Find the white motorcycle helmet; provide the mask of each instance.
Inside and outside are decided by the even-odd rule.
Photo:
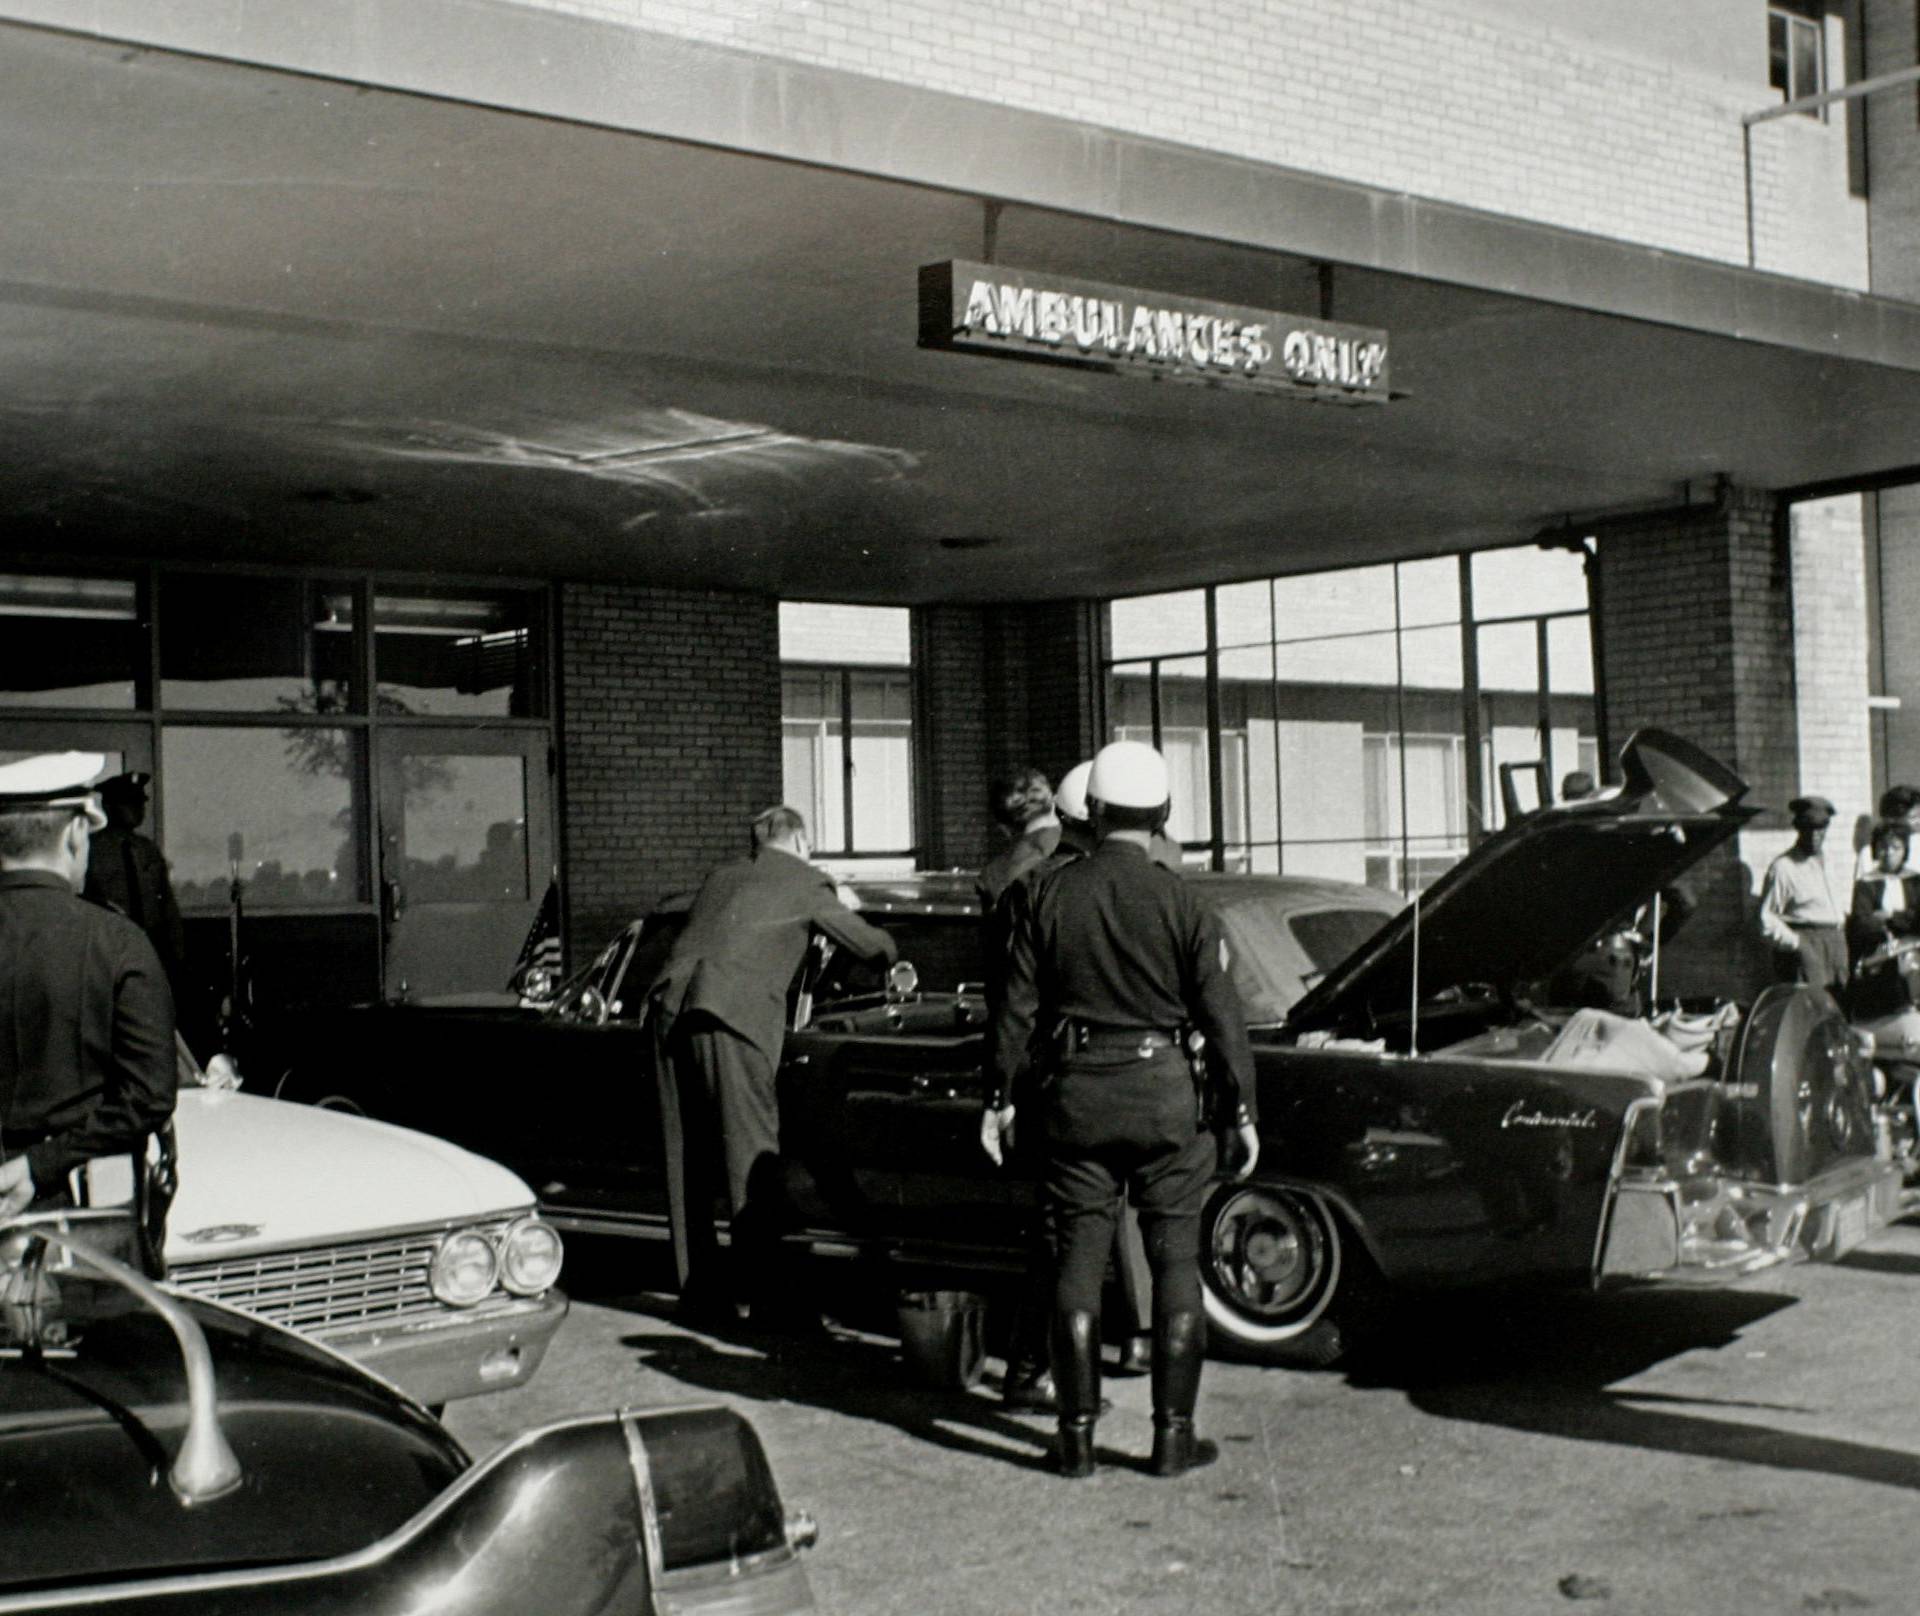
[[[1115,808],[1151,810],[1166,806],[1170,797],[1170,782],[1166,763],[1157,750],[1143,742],[1123,740],[1107,744],[1093,759],[1084,791],[1089,801]]]
[[[1054,794],[1055,811],[1063,819],[1085,824],[1090,818],[1087,783],[1093,767],[1092,759],[1077,764],[1063,776]]]

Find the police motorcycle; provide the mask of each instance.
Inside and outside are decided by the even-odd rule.
[[[1910,1196],[1920,1184],[1920,1008],[1916,1008],[1915,978],[1920,977],[1920,937],[1892,938],[1856,962],[1848,1009],[1854,1031],[1870,1048],[1873,1071],[1875,1112],[1883,1153],[1901,1167]]]

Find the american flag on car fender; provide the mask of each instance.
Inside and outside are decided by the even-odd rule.
[[[558,884],[551,880],[520,951],[507,985],[509,992],[520,993],[531,970],[543,968],[559,974],[562,970],[564,957],[560,926]]]

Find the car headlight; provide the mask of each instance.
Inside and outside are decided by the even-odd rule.
[[[535,1217],[527,1217],[510,1225],[502,1242],[500,1258],[501,1282],[508,1291],[521,1295],[537,1295],[550,1288],[557,1280],[563,1261],[563,1245],[559,1233],[550,1225]]]
[[[429,1278],[431,1291],[437,1299],[452,1306],[467,1307],[477,1304],[492,1292],[499,1274],[499,1260],[492,1244],[483,1234],[469,1230],[452,1233],[443,1241],[430,1266]]]

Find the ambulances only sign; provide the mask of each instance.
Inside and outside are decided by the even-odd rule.
[[[1257,390],[1349,403],[1385,402],[1389,396],[1387,332],[1274,312],[957,260],[923,266],[920,272],[920,346],[1095,367],[1120,374]]]

